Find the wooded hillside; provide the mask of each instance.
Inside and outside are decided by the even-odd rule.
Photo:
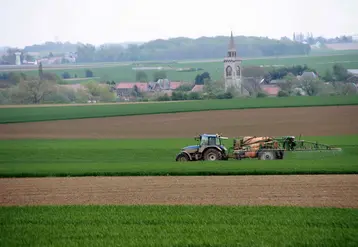
[[[159,39],[155,40],[139,45],[135,45],[123,46],[119,44],[109,44],[96,47],[91,44],[76,44],[77,48],[78,62],[106,62],[129,61],[168,60],[203,59],[217,58],[221,58],[225,56],[227,49],[229,40],[229,36],[219,36],[215,37],[202,37],[197,39],[193,39],[182,37],[167,40]],[[278,56],[287,55],[302,55],[310,52],[310,46],[302,43],[292,41],[288,39],[275,40],[262,37],[253,37],[237,36],[235,39],[239,57],[246,57]],[[42,45],[27,46],[24,51],[48,50],[54,52],[58,50],[63,51],[64,47],[72,48],[68,51],[73,51],[74,46],[68,43],[65,44],[48,42]]]

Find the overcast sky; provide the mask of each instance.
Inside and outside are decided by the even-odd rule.
[[[55,41],[86,42],[94,44],[134,41],[147,41],[159,38],[164,39],[181,36],[195,38],[203,36],[229,35],[231,30],[236,35],[243,35],[266,36],[276,38],[287,36],[291,38],[293,32],[312,32],[314,36],[335,36],[346,34],[350,35],[358,33],[358,0],[227,0],[223,1],[213,0],[209,1],[205,0],[0,0],[1,17],[0,22],[0,46],[15,46],[19,47],[47,41]]]

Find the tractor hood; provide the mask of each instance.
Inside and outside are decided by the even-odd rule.
[[[187,146],[183,148],[182,149],[182,150],[186,150],[197,149],[201,146],[197,145],[189,145],[191,146]]]

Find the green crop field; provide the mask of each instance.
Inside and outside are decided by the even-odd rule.
[[[0,177],[67,176],[78,176],[101,175],[107,176],[116,175],[132,175],[136,176],[141,175],[238,175],[251,174],[255,175],[264,174],[313,174],[358,173],[358,135],[355,136],[319,137],[307,137],[306,140],[315,140],[323,143],[342,147],[344,151],[338,152],[287,153],[284,160],[262,161],[256,159],[239,161],[235,160],[212,162],[193,162],[181,163],[175,162],[175,156],[183,146],[197,143],[192,139],[151,139],[93,140],[0,140]],[[233,140],[228,140],[225,146],[230,147]]]
[[[358,105],[358,96],[322,96],[302,97],[298,96],[296,97],[268,98],[229,99],[231,100],[211,100],[155,103],[133,104],[119,104],[99,105],[77,106],[51,107],[30,107],[0,108],[0,123],[7,123],[26,122],[54,120],[73,119],[118,116],[122,116],[165,113],[190,112],[196,111],[215,110],[243,109],[256,108],[298,107],[311,106]]]
[[[127,247],[144,246],[176,246],[181,247],[208,246],[275,246],[358,246],[358,209],[281,207],[270,207],[266,206],[254,207],[204,206],[39,206],[37,207],[0,207],[0,246],[9,246],[123,246]]]
[[[243,66],[271,66],[275,65],[282,66],[302,65],[306,64],[310,67],[316,69],[319,74],[324,74],[327,69],[331,69],[335,62],[341,64],[348,69],[358,68],[358,51],[351,51],[349,52],[344,52],[320,55],[302,56],[293,57],[291,56],[285,57],[251,58],[243,59]],[[175,69],[180,68],[202,68],[204,71],[184,72],[178,72],[174,70],[168,70],[167,73],[168,78],[173,81],[182,81],[193,82],[196,75],[205,71],[209,72],[213,80],[217,80],[221,79],[223,72],[223,64],[222,59],[214,59],[211,61],[186,61],[175,63],[168,62],[169,65]],[[94,64],[90,68],[93,72],[95,77],[99,77],[98,81],[114,80],[116,82],[132,82],[136,81],[136,71],[132,69],[133,65],[113,63],[106,63],[105,66],[101,63],[99,64]],[[68,68],[55,69],[45,68],[46,71],[55,73],[60,76],[66,71],[70,73],[71,77],[75,77],[75,73],[79,77],[85,77],[85,70],[88,68],[79,68],[69,65]],[[29,71],[27,67],[22,70],[18,70],[30,75],[37,75],[37,69]],[[151,70],[149,71],[144,71],[148,74],[149,80],[153,80],[152,75],[155,70]],[[164,64],[156,64],[154,63],[149,65],[152,66],[167,66]],[[143,61],[143,66],[148,66]],[[67,83],[76,83],[75,81]]]

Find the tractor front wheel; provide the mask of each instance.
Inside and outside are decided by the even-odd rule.
[[[209,150],[205,151],[204,156],[204,160],[208,161],[212,161],[221,160],[222,156],[221,152],[215,149],[207,149]]]
[[[187,154],[183,153],[181,153],[177,155],[176,160],[176,161],[185,162],[190,160]]]

